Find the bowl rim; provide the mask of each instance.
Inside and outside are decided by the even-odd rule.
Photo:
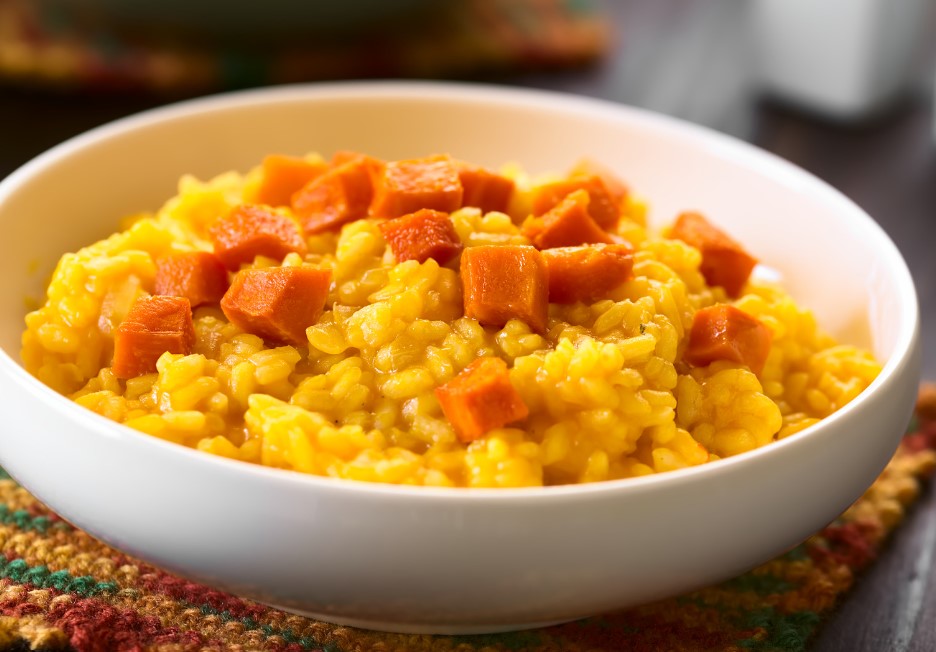
[[[863,407],[882,386],[895,382],[900,371],[910,364],[919,333],[919,308],[912,276],[899,250],[880,225],[855,202],[820,178],[779,156],[727,134],[674,117],[612,101],[553,91],[467,82],[378,80],[294,84],[221,93],[165,105],[120,118],[76,135],[34,157],[0,181],[0,205],[17,192],[17,188],[60,160],[103,141],[117,138],[136,129],[218,111],[236,110],[269,103],[396,100],[469,103],[562,111],[624,121],[682,139],[712,156],[734,162],[767,177],[785,179],[788,185],[797,186],[850,214],[877,241],[882,259],[899,292],[900,320],[894,351],[874,381],[852,401],[828,417],[784,439],[741,454],[692,467],[640,477],[590,483],[511,488],[478,488],[411,486],[342,479],[259,465],[209,454],[142,433],[90,411],[51,389],[25,370],[5,349],[0,349],[0,375],[7,376],[52,409],[111,439],[170,455],[189,456],[193,463],[200,462],[217,471],[245,474],[258,482],[278,483],[302,491],[307,488],[386,498],[398,496],[423,500],[444,500],[470,503],[534,498],[569,499],[624,492],[637,493],[702,481],[758,459],[804,445]]]

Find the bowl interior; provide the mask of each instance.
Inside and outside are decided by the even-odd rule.
[[[43,297],[43,286],[60,255],[115,231],[120,216],[156,208],[174,193],[178,177],[187,172],[203,178],[231,169],[244,171],[270,152],[299,154],[315,150],[327,156],[337,149],[355,149],[386,158],[412,157],[441,152],[493,167],[514,160],[532,172],[563,171],[583,155],[599,160],[618,172],[638,195],[649,200],[651,222],[662,226],[683,210],[698,209],[729,231],[767,266],[780,273],[783,283],[799,302],[813,310],[822,326],[843,341],[871,348],[884,361],[907,342],[916,311],[912,285],[898,252],[879,228],[841,195],[790,165],[731,139],[666,118],[602,103],[535,92],[438,85],[361,83],[301,87],[235,94],[191,102],[127,119],[71,140],[18,171],[0,185],[0,226],[6,234],[0,288],[0,346],[17,361],[26,307]]]

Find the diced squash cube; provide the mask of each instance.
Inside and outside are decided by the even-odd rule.
[[[321,161],[313,162],[299,157],[280,155],[270,155],[264,158],[261,168],[262,174],[256,197],[258,203],[274,206],[289,206],[293,194],[313,179],[324,173],[328,168],[327,164]]]
[[[602,164],[590,159],[582,159],[573,167],[569,174],[569,178],[596,177],[600,178],[603,183],[605,188],[619,207],[627,198],[629,194],[629,190],[626,184],[610,170]]]
[[[700,270],[709,285],[722,286],[730,297],[738,297],[757,263],[755,258],[746,252],[741,245],[698,213],[686,212],[679,216],[669,233],[669,237],[681,240],[698,249],[702,255]]]
[[[462,206],[480,208],[483,213],[494,211],[503,212],[507,210],[515,185],[512,179],[492,172],[484,168],[460,162],[457,164],[459,179],[463,188]]]
[[[502,327],[511,319],[521,319],[534,331],[545,334],[548,316],[548,280],[546,264],[541,253],[533,247],[513,245],[501,246],[479,246],[465,249],[462,254],[460,269],[463,291],[464,312],[466,316],[476,319],[484,326]]]
[[[452,425],[460,442],[469,443],[482,437],[489,431],[526,418],[529,412],[520,395],[511,383],[507,366],[501,358],[483,357],[474,361],[452,380],[436,389],[435,394],[446,417]]]
[[[256,256],[261,255],[281,261],[287,254],[294,252],[304,256],[307,250],[302,232],[294,220],[289,217],[273,212],[263,207],[249,204],[243,204],[234,208],[228,215],[217,222],[210,228],[210,234],[214,247],[214,253],[228,269],[236,271],[242,264],[252,262]]]
[[[549,302],[566,304],[580,301],[593,301],[603,298],[612,290],[632,277],[633,263],[633,251],[630,246],[618,244],[596,244],[587,246],[546,249],[542,252],[548,269],[549,289]]]
[[[230,321],[246,331],[269,340],[300,346],[307,345],[306,329],[317,322],[323,311],[331,281],[331,270],[307,266],[246,269],[238,272],[227,292],[221,300],[221,308]]]
[[[163,353],[191,354],[195,343],[195,334],[190,303],[187,298],[171,296],[144,296],[136,300],[125,318],[115,331],[114,352],[112,369],[117,378],[128,379],[156,371],[156,362]]]
[[[332,168],[309,183],[292,196],[292,208],[307,234],[312,234],[337,229],[347,223],[366,217],[374,193],[374,177],[378,172],[381,162],[363,155],[338,158],[342,163]]]
[[[423,209],[414,213],[386,221],[379,226],[398,263],[414,259],[421,263],[431,257],[442,266],[462,250],[462,244],[448,214],[430,209]]]
[[[550,210],[540,217],[527,217],[522,226],[522,233],[539,249],[575,246],[585,244],[599,243],[612,244],[614,240],[595,221],[588,212],[589,194],[584,190],[576,190],[568,195]]]
[[[587,206],[589,214],[597,225],[604,230],[613,230],[619,221],[620,213],[620,204],[614,198],[607,188],[601,177],[593,175],[584,177],[578,176],[539,186],[533,190],[532,203],[533,214],[538,216],[550,211],[573,192],[581,190],[587,192],[589,199]]]
[[[772,331],[759,320],[735,307],[727,304],[719,304],[696,311],[694,317],[688,345],[685,354],[685,359],[694,366],[705,366],[719,360],[726,360],[748,366],[753,373],[760,375],[769,354],[772,338]]]
[[[402,216],[426,208],[450,213],[462,206],[463,190],[456,165],[449,156],[441,155],[419,159],[405,160],[387,162],[378,176],[370,212],[373,216],[390,218]]]
[[[199,251],[171,254],[158,260],[155,278],[155,293],[161,295],[186,297],[193,307],[208,303],[218,303],[229,286],[227,269],[216,256],[208,252]]]
[[[384,164],[383,161],[359,152],[351,150],[339,150],[334,153],[330,163],[331,168],[335,168],[358,159],[366,159],[371,166],[374,172],[380,170]]]

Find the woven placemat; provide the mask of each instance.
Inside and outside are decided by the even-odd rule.
[[[419,29],[370,31],[329,41],[317,38],[285,39],[286,45],[272,45],[253,53],[230,45],[210,46],[189,39],[183,43],[166,39],[155,39],[82,24],[55,3],[26,0],[0,0],[0,80],[94,90],[151,91],[186,94],[257,85],[331,79],[391,77],[462,77],[493,72],[576,66],[595,61],[608,50],[609,26],[599,5],[591,0],[449,0],[431,3]]]
[[[320,650],[328,652],[399,651],[501,652],[506,651],[714,651],[737,650],[802,651],[813,633],[851,586],[857,574],[872,562],[890,532],[899,525],[905,510],[918,496],[922,482],[936,467],[936,386],[922,389],[917,418],[892,461],[866,494],[837,520],[798,547],[744,575],[717,586],[642,607],[539,630],[481,636],[418,636],[376,633],[309,620],[248,601],[179,578],[115,551],[57,517],[7,475],[0,479],[0,651],[25,650],[65,651],[129,650],[175,652],[202,650]]]

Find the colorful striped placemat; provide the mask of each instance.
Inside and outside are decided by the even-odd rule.
[[[485,73],[576,66],[597,60],[608,50],[610,29],[599,4],[593,0],[449,0],[429,3],[418,29],[374,29],[329,40],[320,38],[282,39],[283,43],[252,51],[229,45],[208,45],[202,40],[145,37],[81,21],[74,9],[82,3],[42,2],[35,0],[0,0],[0,80],[66,88],[187,94],[258,85],[330,79],[389,77],[464,77]]]
[[[0,651],[40,650],[89,652],[111,650],[177,652],[201,650],[270,650],[342,652],[384,651],[483,652],[565,651],[596,652],[619,650],[693,652],[734,650],[787,651],[804,650],[812,635],[852,585],[860,571],[870,564],[921,490],[921,483],[936,467],[936,385],[921,389],[918,416],[892,461],[871,488],[837,520],[793,550],[735,579],[697,592],[642,607],[539,630],[479,636],[424,636],[376,633],[318,622],[259,605],[182,579],[117,552],[57,517],[6,474],[0,481]]]

